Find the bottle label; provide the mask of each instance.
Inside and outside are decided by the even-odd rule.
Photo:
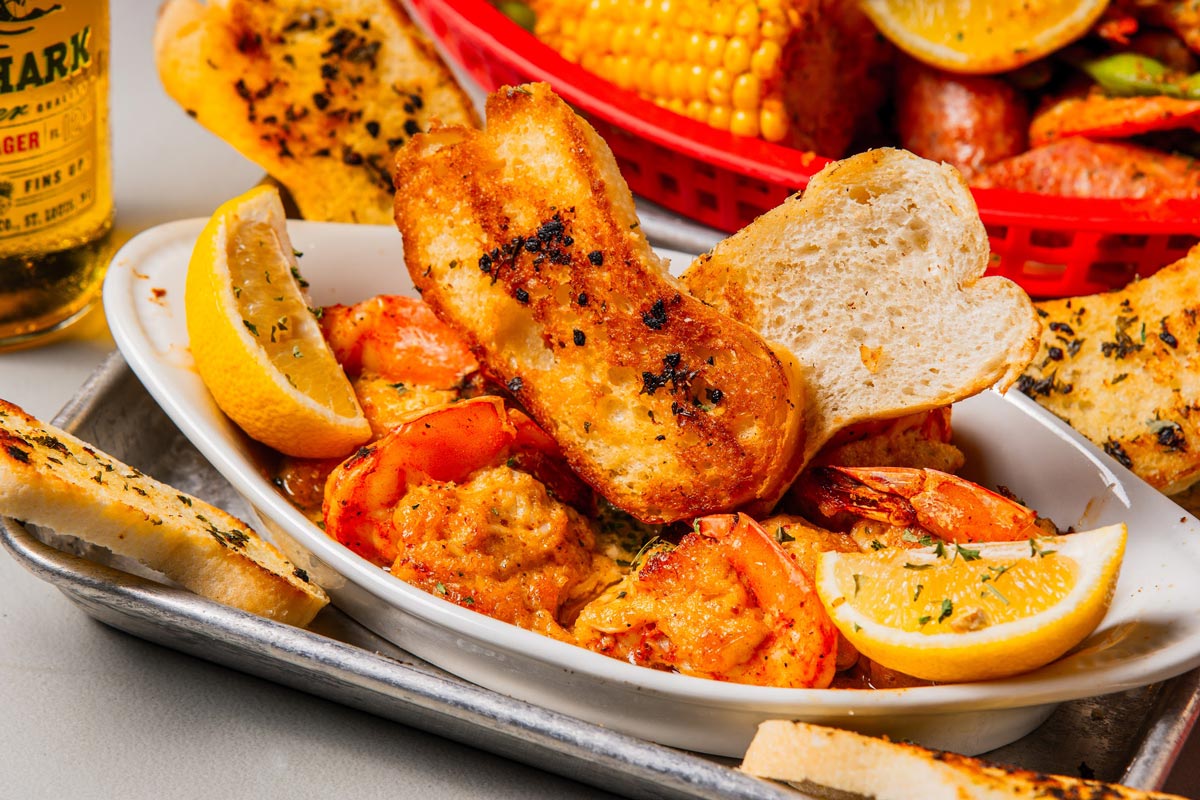
[[[69,231],[76,223],[95,217],[98,187],[107,180],[107,163],[97,164],[101,132],[106,129],[104,76],[106,54],[97,45],[107,40],[103,4],[68,0],[12,1],[0,0],[0,243],[22,236],[39,240],[53,232]]]

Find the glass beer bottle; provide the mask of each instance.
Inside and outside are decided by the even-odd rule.
[[[107,0],[0,0],[0,348],[13,347],[65,326],[82,316],[96,300],[107,261],[113,214],[108,118],[109,17]]]

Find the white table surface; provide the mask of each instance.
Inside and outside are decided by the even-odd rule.
[[[0,557],[0,796],[16,798],[141,798],[380,797],[475,798],[604,797],[604,793],[421,732],[159,647],[94,622],[49,585],[28,574],[4,554]],[[257,181],[262,172],[192,121],[161,91],[154,69],[150,40],[157,5],[141,0],[111,0],[113,39],[112,112],[118,228],[125,236],[169,219],[208,215],[217,205]],[[99,310],[51,345],[0,355],[0,396],[43,418],[51,418],[114,346]],[[1193,797],[1200,794],[1195,748],[1188,746],[1167,788]]]

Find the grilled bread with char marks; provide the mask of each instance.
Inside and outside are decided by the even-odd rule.
[[[161,10],[154,43],[158,71],[166,91],[190,114],[289,189],[304,219],[389,224],[392,210],[391,155],[398,146],[436,119],[448,124],[479,124],[473,104],[397,0],[342,0],[320,3],[296,0],[169,0]]]
[[[1175,795],[1144,791],[1120,785],[993,764],[975,758],[806,723],[774,720],[762,723],[744,757],[741,770],[760,777],[789,782],[808,795],[841,799],[868,798],[875,800],[1034,800],[1039,797],[1078,800],[1185,800]]]
[[[813,178],[803,195],[794,196],[695,260],[682,279],[695,296],[741,321],[796,356],[806,380],[806,452],[810,458],[838,431],[859,422],[897,417],[951,404],[993,386],[1010,386],[1037,351],[1039,325],[1029,297],[1015,283],[1000,277],[983,277],[989,258],[988,239],[970,192],[958,172],[902,150],[874,149],[829,165]]]
[[[488,98],[486,132],[449,127],[415,138],[396,154],[396,213],[408,269],[424,300],[468,341],[486,370],[506,385],[558,444],[579,475],[617,506],[646,522],[664,522],[750,506],[771,506],[795,477],[802,443],[802,396],[789,358],[782,360],[755,332],[692,298],[673,280],[640,231],[632,197],[607,146],[593,130],[543,84],[503,88]]]
[[[1036,303],[1043,323],[1040,351],[1016,385],[1019,389],[1068,423],[1119,462],[1165,494],[1179,493],[1200,480],[1200,358],[1200,246],[1195,247],[1183,258],[1152,275],[1113,292]]]
[[[0,400],[0,514],[72,535],[139,562],[200,595],[281,622],[304,627],[329,600],[324,591],[243,522],[197,498],[182,494],[59,429],[41,423],[15,405]]]

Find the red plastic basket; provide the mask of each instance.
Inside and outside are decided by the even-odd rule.
[[[633,193],[721,231],[736,231],[804,186],[829,160],[761,140],[735,136],[659,107],[568,62],[484,0],[409,0],[413,8],[458,65],[486,90],[533,81],[545,81],[587,118],[610,146]],[[993,259],[988,272],[1012,278],[1034,297],[1061,297],[1101,292],[1124,285],[1135,276],[1146,276],[1184,255],[1200,238],[1200,201],[1099,200],[1055,197],[1003,190],[973,190],[990,239]]]

